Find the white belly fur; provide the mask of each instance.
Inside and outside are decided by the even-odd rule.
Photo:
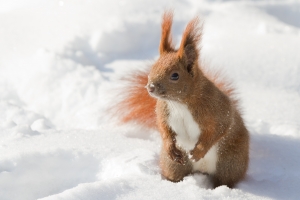
[[[168,101],[169,116],[168,123],[171,128],[176,134],[176,144],[187,152],[193,150],[198,140],[201,133],[199,126],[194,119],[187,106],[187,105],[173,101]],[[199,171],[203,173],[213,174],[216,170],[216,167],[218,156],[217,154],[218,144],[215,144],[207,153],[204,158],[201,159],[197,162],[192,162],[193,166],[193,171]]]
[[[178,146],[179,146],[188,152],[194,148],[199,137],[201,133],[199,126],[195,121],[187,106],[187,105],[173,101],[168,101],[169,116],[168,123],[171,128],[176,134],[176,142]]]
[[[217,150],[218,152],[218,143],[216,144],[210,148],[210,149],[203,158],[196,162],[192,162],[193,166],[193,171],[199,171],[203,173],[213,174],[216,172],[216,168],[218,157]]]

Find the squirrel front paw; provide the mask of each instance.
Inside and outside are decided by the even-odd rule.
[[[200,159],[204,157],[207,151],[206,152],[202,146],[197,146],[192,150],[190,152],[190,158],[191,160],[196,162],[200,160]]]
[[[175,145],[171,145],[168,150],[168,153],[171,159],[176,162],[180,164],[185,165],[185,161],[184,156],[182,152],[182,151],[179,150]]]

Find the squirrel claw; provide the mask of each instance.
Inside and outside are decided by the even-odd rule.
[[[195,149],[190,151],[190,153],[189,157],[193,162],[197,162],[198,161],[205,156],[205,152],[202,150],[197,149],[199,148],[195,148]]]
[[[174,146],[170,149],[169,154],[170,158],[174,161],[180,164],[185,165],[185,162],[184,157],[181,151],[179,150]]]
[[[177,157],[173,160],[176,162],[182,165],[185,165],[185,162],[183,158],[181,157]]]

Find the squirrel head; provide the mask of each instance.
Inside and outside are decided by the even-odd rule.
[[[148,78],[148,83],[146,87],[150,95],[159,99],[180,101],[189,97],[192,93],[194,86],[199,78],[200,71],[198,64],[199,51],[197,47],[201,37],[201,29],[199,26],[199,20],[196,18],[189,22],[184,32],[179,49],[176,50],[172,44],[172,39],[170,35],[173,16],[173,12],[165,12],[163,16],[162,27],[162,32],[159,50],[160,52],[160,57],[153,65]]]

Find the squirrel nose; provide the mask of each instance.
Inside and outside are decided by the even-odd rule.
[[[147,86],[148,91],[151,93],[155,91],[155,87],[153,83],[149,84]]]

